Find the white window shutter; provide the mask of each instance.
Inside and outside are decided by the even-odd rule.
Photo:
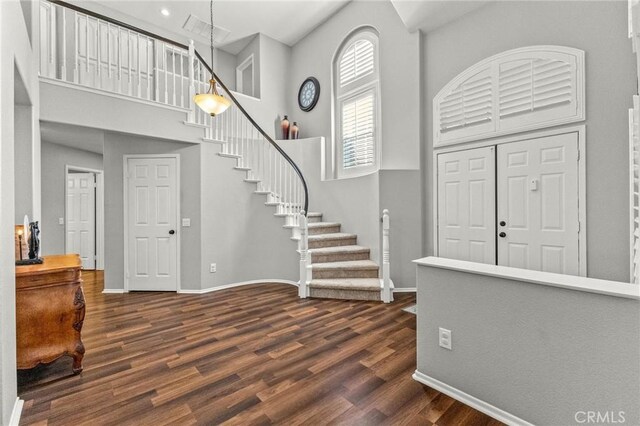
[[[374,92],[370,90],[362,94],[343,100],[341,108],[342,156],[343,168],[347,169],[360,166],[369,166],[375,164],[375,105],[376,105]]]
[[[339,65],[339,75],[340,87],[343,87],[357,80],[374,72],[374,57],[375,51],[373,43],[368,40],[361,39],[356,41],[348,47],[345,50],[341,57]]]
[[[434,146],[445,145],[509,134],[584,120],[585,111],[584,94],[584,51],[558,46],[532,46],[501,53],[484,60],[464,71],[444,87],[434,99]]]

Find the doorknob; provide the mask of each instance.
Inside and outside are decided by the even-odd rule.
[[[499,235],[501,238],[505,238],[506,237],[506,233],[504,232],[500,232]]]
[[[506,222],[504,221],[500,221],[499,224],[501,226],[506,226]]]
[[[170,230],[169,233],[171,235],[175,234],[175,230]]]

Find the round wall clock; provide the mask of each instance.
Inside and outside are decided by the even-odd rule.
[[[308,77],[301,85],[299,90],[298,97],[298,103],[301,110],[306,112],[312,110],[316,105],[318,101],[320,92],[320,85],[317,79],[313,77]]]

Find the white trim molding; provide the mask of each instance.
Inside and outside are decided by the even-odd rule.
[[[466,393],[461,390],[447,384],[416,370],[411,378],[417,381],[451,397],[458,401],[479,411],[499,421],[508,425],[521,426],[533,426],[532,424],[491,404]]]
[[[405,288],[394,288],[393,291],[395,293],[413,293],[417,292],[417,291],[416,287],[409,287]]]
[[[585,120],[585,76],[584,51],[566,46],[540,45],[509,50],[487,58],[468,68],[449,82],[433,99],[433,146],[440,146],[522,132]]]
[[[102,292],[104,294],[121,294],[128,293],[128,290],[122,289],[109,289],[105,288]]]
[[[294,286],[298,288],[298,283],[294,281],[278,279],[263,279],[261,280],[253,280],[234,283],[213,287],[206,288],[202,289],[179,289],[177,293],[184,294],[195,294],[193,295],[203,294],[237,287],[249,285],[260,284],[285,284]]]
[[[9,426],[18,426],[19,424],[24,402],[25,401],[19,398],[16,398],[10,419],[8,425]]]
[[[436,257],[426,257],[412,261],[417,265],[450,270],[504,279],[572,290],[630,299],[640,300],[640,286],[624,282],[620,282],[577,276],[538,271],[511,267],[479,263]]]

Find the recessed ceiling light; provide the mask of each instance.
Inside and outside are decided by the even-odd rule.
[[[161,11],[160,11],[163,16],[169,16],[170,14],[169,10],[165,8],[162,8]]]

